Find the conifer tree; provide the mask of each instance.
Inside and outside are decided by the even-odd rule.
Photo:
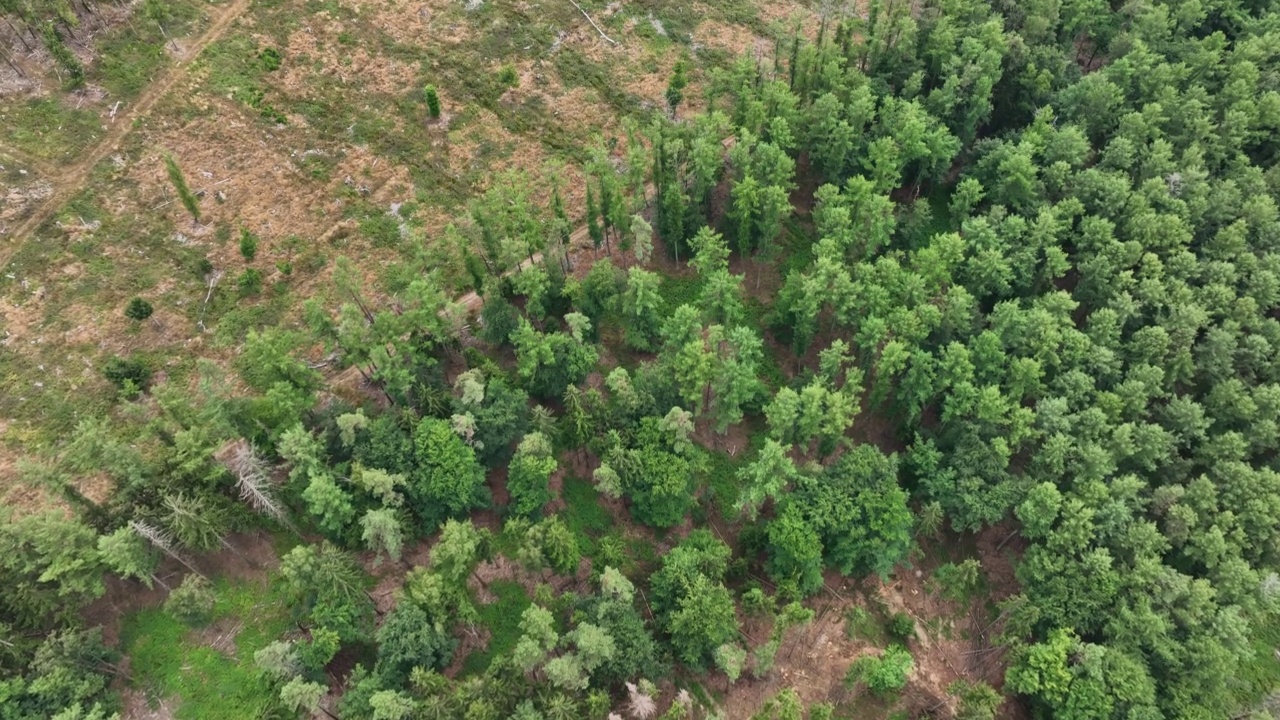
[[[441,103],[435,86],[430,84],[425,87],[424,94],[428,112],[430,118],[434,120],[439,119],[441,114]]]
[[[677,61],[674,66],[672,75],[665,93],[665,97],[667,102],[670,116],[674,118],[676,113],[676,109],[683,99],[683,92],[688,83],[688,79],[686,74],[684,61]]]
[[[604,242],[604,236],[603,231],[598,221],[600,211],[596,202],[594,193],[589,182],[587,186],[586,202],[587,224],[588,232],[593,244],[595,250],[598,251]]]

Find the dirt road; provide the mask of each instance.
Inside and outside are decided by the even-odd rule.
[[[0,247],[0,270],[5,266],[30,235],[72,197],[82,189],[92,169],[119,147],[120,142],[133,128],[134,123],[148,114],[159,99],[165,96],[178,82],[186,77],[191,64],[208,46],[220,38],[237,18],[250,6],[252,0],[234,0],[231,4],[223,8],[203,34],[186,47],[181,56],[130,105],[118,112],[106,135],[93,147],[81,154],[80,159],[61,173],[48,179],[55,189],[24,222],[14,228]]]

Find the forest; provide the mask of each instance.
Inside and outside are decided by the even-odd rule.
[[[144,356],[110,356],[95,369],[115,395],[107,413],[81,417],[59,442],[20,462],[21,478],[59,501],[41,512],[0,511],[0,720],[127,718],[120,691],[146,659],[104,635],[96,609],[110,593],[159,593],[163,603],[124,633],[141,649],[148,627],[197,633],[234,603],[282,617],[238,665],[243,685],[207,699],[259,718],[599,720],[913,718],[1080,720],[1263,720],[1280,712],[1280,9],[1265,0],[870,0],[865,8],[824,11],[814,34],[797,31],[709,70],[676,63],[659,106],[587,148],[580,188],[566,175],[545,188],[520,170],[494,171],[487,189],[370,281],[360,255],[334,257],[329,292],[310,297],[291,320],[248,329],[229,363],[202,359],[189,382],[168,382]],[[926,591],[979,616],[971,639],[999,662],[940,685],[920,669],[941,631],[930,618],[852,607],[856,589],[922,574]],[[875,624],[829,689],[780,675],[780,647],[830,610],[846,625]],[[269,538],[278,556],[252,598],[200,563],[250,533]],[[54,50],[71,7],[37,2],[2,8],[25,41]],[[202,205],[177,157],[165,156],[178,207],[198,222]],[[770,680],[778,688],[749,711],[722,702],[730,689]],[[971,552],[984,531],[1014,556],[1010,578],[993,574],[998,553]],[[413,91],[427,123],[441,116],[441,96],[433,84]],[[141,327],[156,309],[140,296],[113,311]],[[231,240],[252,261],[261,238],[242,227]],[[244,295],[267,292],[249,269],[231,282]],[[213,708],[186,705],[178,717],[220,717]],[[108,494],[85,492],[86,477],[109,484]]]

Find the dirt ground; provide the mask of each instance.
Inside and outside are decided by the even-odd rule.
[[[874,577],[855,582],[828,571],[825,590],[805,605],[816,611],[814,621],[789,631],[779,649],[773,671],[761,680],[746,676],[731,687],[722,675],[716,674],[710,688],[724,694],[722,708],[725,718],[748,717],[782,689],[794,688],[806,704],[826,702],[868,713],[857,717],[876,717],[894,710],[906,711],[909,717],[951,717],[957,708],[947,689],[955,680],[983,681],[998,689],[1003,686],[1005,651],[991,641],[1000,628],[982,602],[967,609],[941,596],[931,582],[939,548],[928,548],[925,558],[913,567],[901,567],[887,582]],[[905,612],[916,622],[916,638],[907,644],[916,665],[898,701],[890,707],[862,690],[848,688],[844,680],[854,662],[863,655],[876,655],[883,649],[861,638],[851,638],[846,627],[849,610],[855,606],[883,614]],[[981,532],[976,539],[983,575],[990,593],[985,599],[994,604],[1018,592],[1011,561],[1017,550],[1007,545],[997,551],[997,546],[1008,534],[1008,528],[999,525]],[[768,639],[770,622],[748,619],[746,633],[756,645]],[[1000,708],[1000,718],[1026,718],[1025,709],[1010,699]]]
[[[143,689],[127,688],[121,691],[122,707],[121,717],[127,720],[174,720],[174,714],[178,702],[170,698],[154,702]]]

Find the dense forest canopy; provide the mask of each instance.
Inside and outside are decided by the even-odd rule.
[[[706,112],[681,112],[688,80],[678,67],[663,111],[592,151],[585,207],[590,249],[572,248],[570,212],[558,193],[542,208],[520,175],[506,175],[394,273],[391,287],[368,288],[355,258],[339,260],[333,276],[343,303],[308,302],[304,323],[249,332],[229,378],[210,362],[195,389],[151,382],[149,369],[119,358],[103,370],[122,392],[110,418],[84,420],[56,452],[23,468],[29,480],[60,492],[71,512],[10,517],[0,529],[1,718],[108,719],[119,707],[109,683],[118,659],[79,611],[104,593],[104,572],[149,585],[157,568],[216,550],[233,531],[264,526],[292,539],[278,578],[297,628],[255,656],[283,717],[322,710],[346,718],[502,718],[707,717],[703,698],[675,692],[717,672],[737,683],[768,675],[785,632],[812,619],[806,604],[833,578],[903,573],[918,545],[941,531],[954,540],[998,524],[1020,538],[1016,592],[991,613],[1009,662],[1002,686],[960,685],[932,711],[950,716],[1136,720],[1263,717],[1273,692],[1254,636],[1280,621],[1280,18],[1267,1],[872,0],[863,16],[828,15],[814,38],[783,37],[769,55],[743,57],[705,78]],[[476,567],[501,555],[547,582],[523,608],[511,642],[465,680],[440,674],[483,617]],[[639,559],[616,537],[584,538],[558,478],[588,472],[603,502],[635,524],[667,532],[661,554]],[[849,683],[880,698],[911,691],[911,629],[882,652],[854,664]],[[430,537],[430,558],[409,568],[392,611],[376,610],[355,553],[406,564],[405,548]],[[198,622],[214,591],[195,569],[169,598],[170,613]],[[363,377],[363,401],[340,400],[311,359],[328,356]],[[761,718],[845,717],[841,704],[805,707],[790,690],[761,709]],[[15,17],[53,42],[67,18],[20,2]],[[739,628],[749,614],[773,617],[771,639],[749,648]],[[115,489],[104,501],[79,493],[77,478],[105,474]],[[751,438],[742,460],[725,472],[726,441],[735,427]],[[449,298],[461,284],[482,298],[478,320]],[[325,674],[339,655],[361,659],[339,688]],[[889,425],[886,442],[858,441],[860,422]],[[498,528],[471,521],[480,509],[502,513]]]

